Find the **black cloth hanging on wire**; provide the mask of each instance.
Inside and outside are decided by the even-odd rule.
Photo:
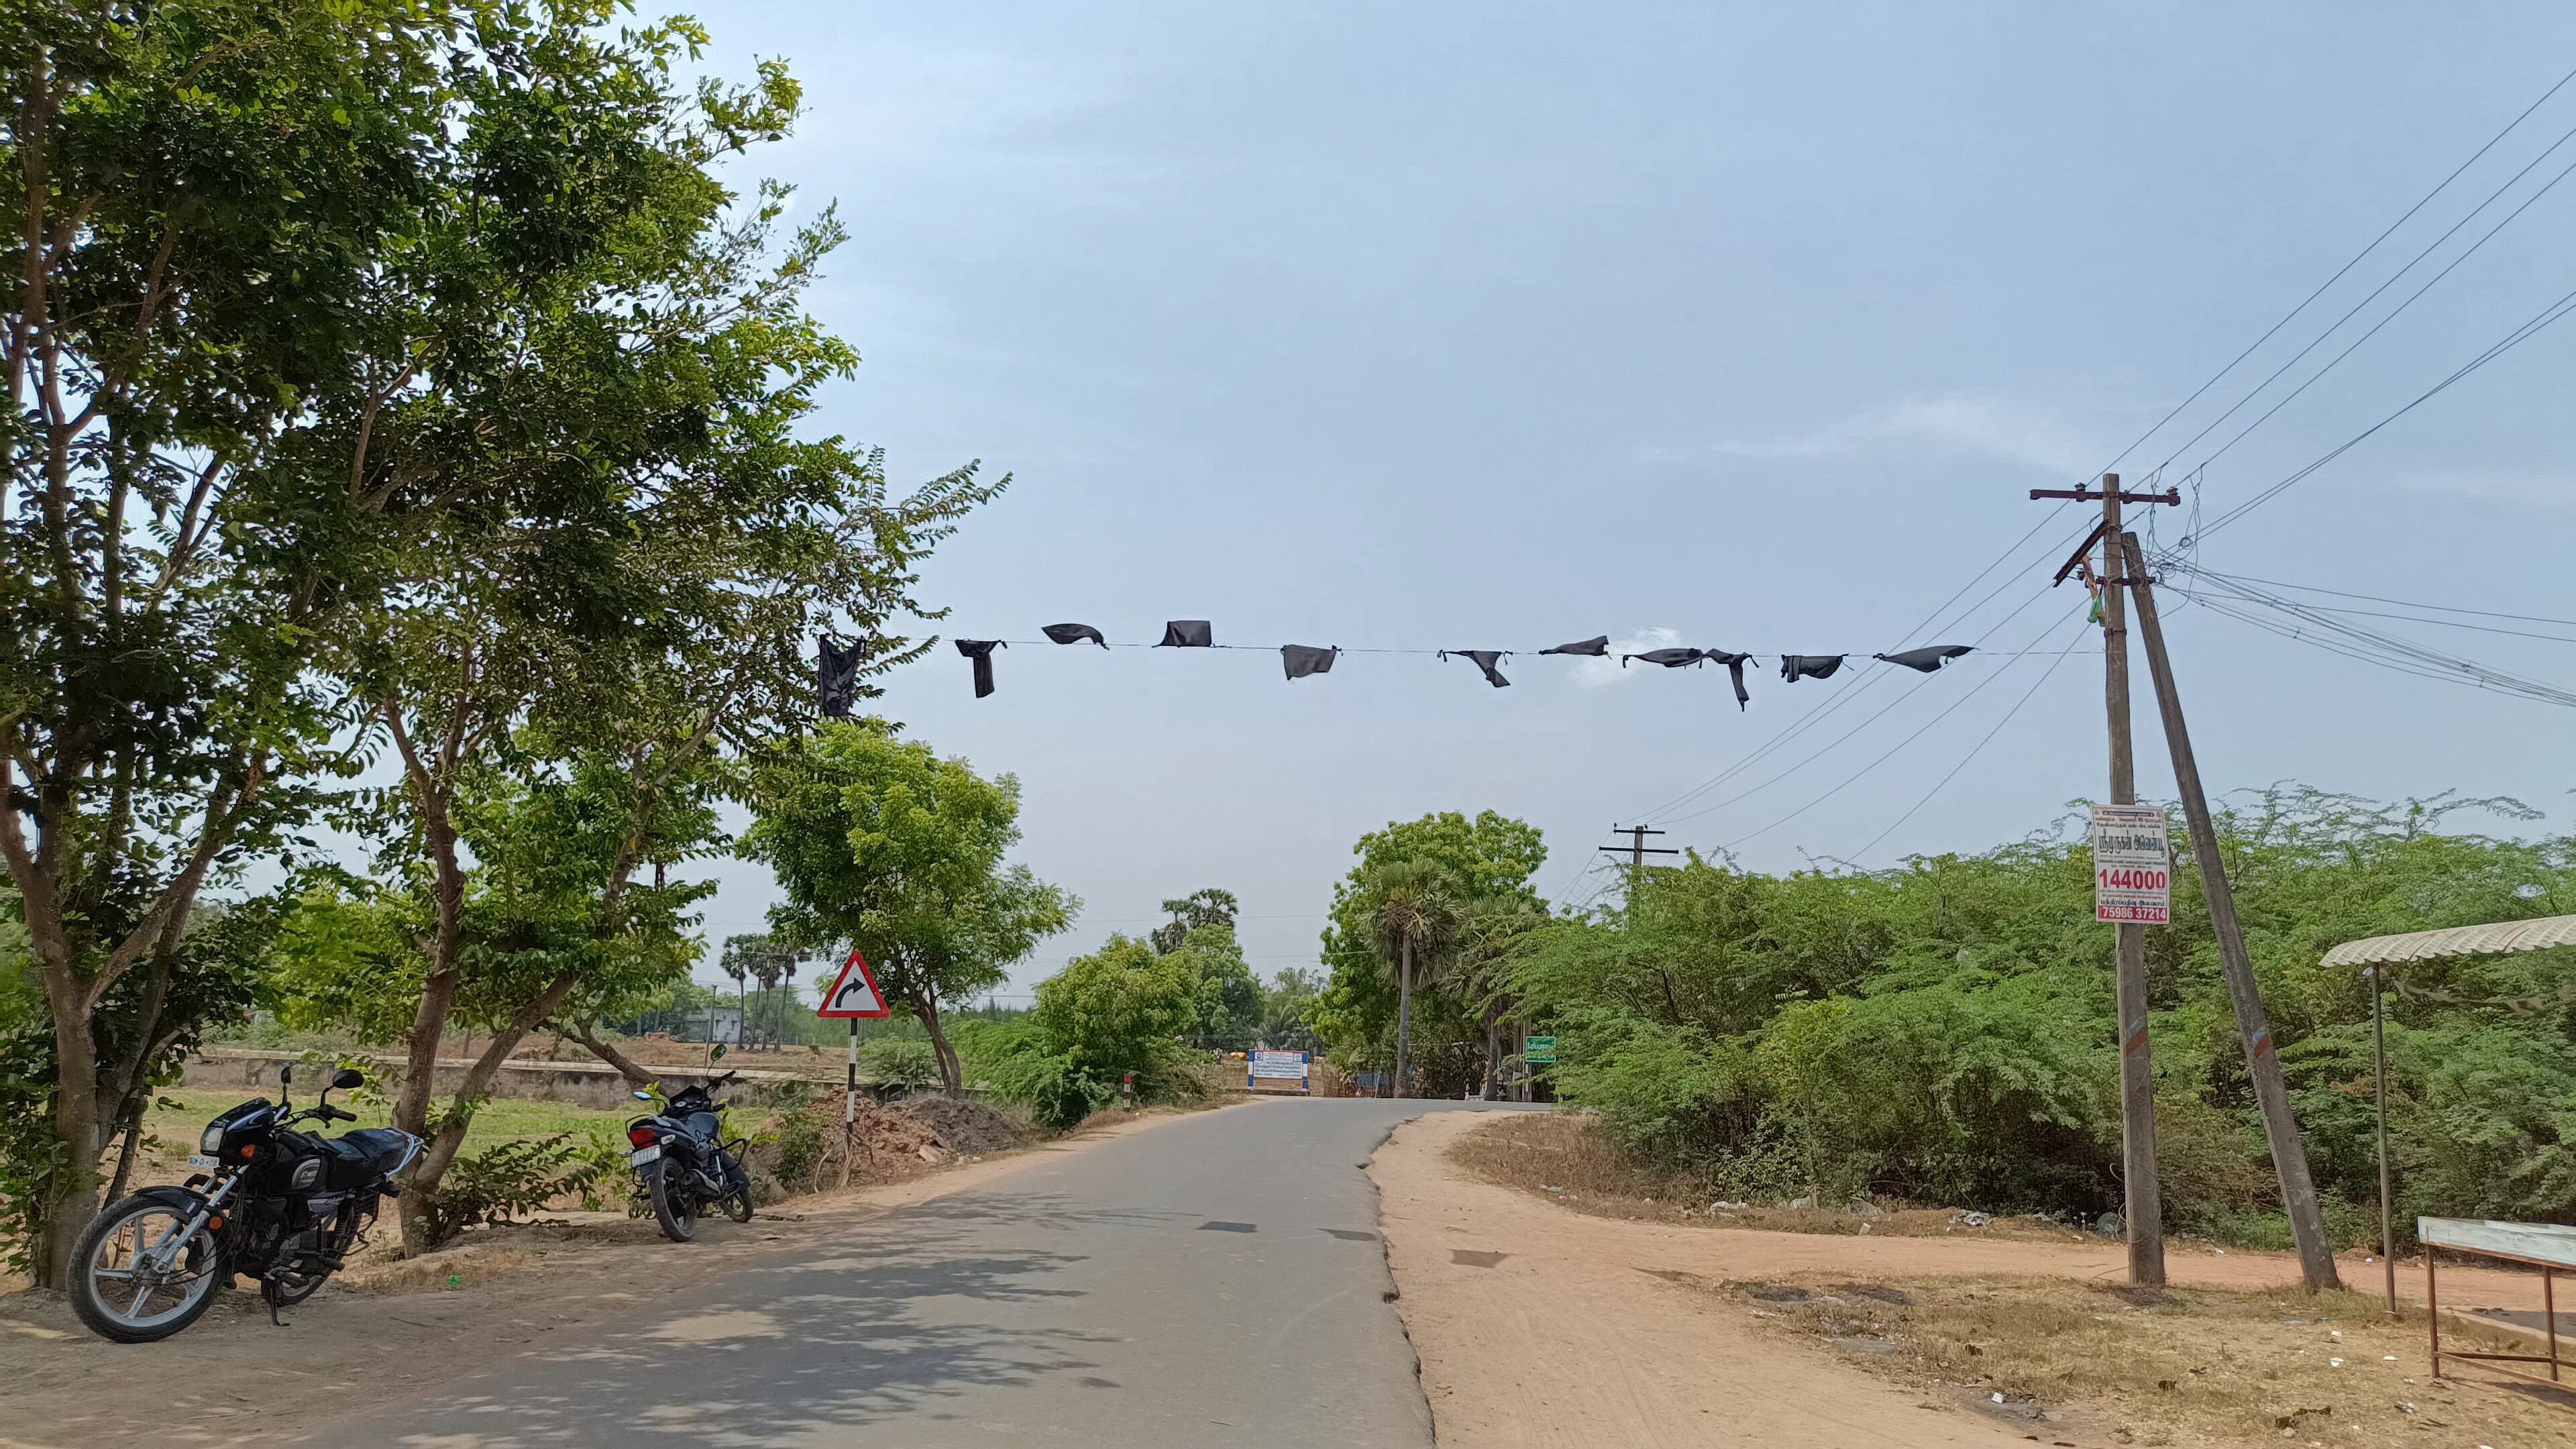
[[[1108,647],[1101,631],[1090,625],[1074,623],[1060,623],[1042,626],[1042,632],[1053,642],[1059,645],[1067,645],[1087,641],[1104,648]]]
[[[1339,651],[1336,647],[1283,645],[1281,651],[1286,678],[1291,681],[1309,675],[1329,672]]]
[[[995,648],[1006,647],[1006,641],[958,639],[954,641],[959,653],[972,661],[975,694],[978,699],[994,693],[991,653]]]
[[[1740,713],[1749,706],[1749,695],[1745,686],[1744,667],[1755,658],[1751,654],[1736,653],[1720,650],[1704,650],[1703,657],[1708,661],[1723,664],[1728,668],[1734,693],[1738,701]]]
[[[1604,635],[1561,645],[1539,651],[1543,655],[1578,655],[1596,657],[1607,657],[1609,638]]]
[[[1212,632],[1210,622],[1205,620],[1176,620],[1167,622],[1165,634],[1156,647],[1212,647]]]
[[[851,714],[861,669],[867,654],[867,645],[861,641],[839,646],[828,638],[818,639],[817,676],[819,713],[826,717],[845,718]]]
[[[1784,681],[1793,682],[1802,678],[1828,679],[1842,667],[1847,655],[1820,656],[1798,655],[1782,655],[1781,660],[1781,676]]]
[[[1669,668],[1676,668],[1697,664],[1707,657],[1707,652],[1699,649],[1674,647],[1657,649],[1635,654],[1625,654],[1621,656],[1623,669],[1630,660],[1639,660]]]
[[[1882,653],[1872,656],[1880,661],[1900,665],[1926,673],[1937,672],[1948,661],[1972,652],[1973,646],[1945,645],[1924,647],[1891,654]]]
[[[1495,687],[1509,687],[1510,681],[1499,673],[1497,666],[1500,659],[1508,656],[1510,651],[1480,650],[1439,650],[1439,657],[1444,660],[1452,656],[1465,658],[1476,664],[1488,682]]]

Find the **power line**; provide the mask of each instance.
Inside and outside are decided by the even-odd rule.
[[[2443,605],[2330,589],[2323,587],[2206,570],[2193,566],[2186,571],[2194,574],[2251,584],[2423,610],[2576,627],[2576,619],[2571,619]]]
[[[2576,309],[2576,291],[2570,291],[2438,383],[2366,429],[2208,524],[2184,543],[2193,544],[2233,522],[2324,467],[2376,433]]]
[[[1830,799],[1889,759],[1971,699],[1986,686],[2001,678],[2006,671],[1998,671],[1963,694],[1950,705],[1869,763],[1826,791],[1788,813],[1755,830],[1728,842],[1721,848],[1730,850],[1794,819]],[[2080,601],[2036,635],[2033,642],[2045,637],[2083,606],[2085,601]]]
[[[2075,652],[2077,645],[2070,644],[2065,648],[2055,652],[2055,657],[2032,686],[1948,773],[1901,815],[1853,854],[1855,859],[1868,853],[1933,799],[1973,760],[2043,687],[2068,655]]]
[[[2425,678],[2439,679],[2546,703],[2576,707],[2576,692],[2509,672],[2335,617],[2330,613],[2229,578],[2177,569],[2208,588],[2188,591],[2205,606],[2225,616],[2351,658]],[[2264,618],[2261,610],[2293,622]]]
[[[2573,127],[2548,148],[2354,306],[2223,413],[2177,449],[2156,469],[2160,472],[2251,401],[2413,269],[2576,134]],[[2562,170],[2333,359],[2197,466],[2204,468],[2306,390],[2409,307],[2555,187],[2576,167]]]
[[[2571,70],[2527,107],[2283,317],[2096,473],[2112,470],[2296,318],[2469,169],[2572,80],[2576,80],[2576,70]]]

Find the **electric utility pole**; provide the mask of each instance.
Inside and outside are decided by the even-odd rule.
[[[2154,1123],[2154,1088],[2148,1026],[2149,1008],[2142,923],[2123,922],[2116,924],[2115,969],[2122,1098],[2124,1208],[2132,1284],[2158,1287],[2166,1283],[2158,1160]],[[2080,485],[2072,490],[2031,490],[2032,499],[2101,500],[2104,521],[2057,576],[2058,583],[2080,567],[2090,571],[2086,558],[2095,540],[2104,543],[2103,569],[2087,581],[2096,591],[2105,644],[2105,687],[2111,804],[2136,803],[2125,609],[2119,588],[2123,578],[2120,544],[2123,502],[2179,504],[2179,493],[2123,493],[2116,474],[2104,474],[2098,494]]]
[[[1622,827],[1614,825],[1611,833],[1630,835],[1631,843],[1626,846],[1604,846],[1599,848],[1603,853],[1616,854],[1626,853],[1631,857],[1632,872],[1640,874],[1645,868],[1647,855],[1679,855],[1679,849],[1647,847],[1644,839],[1651,834],[1659,836],[1667,832],[1642,826]]]
[[[2161,717],[2234,1012],[2307,1288],[2312,1292],[2341,1286],[2302,1142],[2288,1102],[2285,1083],[2241,929],[2210,812],[2196,766],[2142,554],[2134,533],[2116,539],[2138,607],[2138,620],[2160,706]]]

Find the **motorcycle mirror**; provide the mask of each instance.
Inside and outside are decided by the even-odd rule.
[[[280,1064],[279,1071],[279,1080],[282,1085],[291,1085],[293,1078],[293,1063]]]
[[[355,1069],[341,1068],[335,1074],[332,1080],[333,1088],[339,1090],[350,1090],[360,1087],[364,1081],[363,1075]]]
[[[630,1093],[636,1100],[648,1102],[653,1101],[653,1095],[650,1091],[638,1089]]]

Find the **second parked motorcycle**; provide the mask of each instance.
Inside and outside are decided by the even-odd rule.
[[[629,1160],[638,1176],[633,1213],[652,1213],[665,1237],[680,1243],[692,1240],[699,1217],[709,1208],[719,1207],[735,1222],[748,1222],[753,1214],[750,1180],[743,1166],[744,1139],[724,1140],[720,1104],[712,1092],[736,1079],[737,1073],[728,1074],[686,1087],[671,1098],[662,1112],[633,1120],[628,1126]],[[640,1101],[655,1102],[654,1092],[639,1090],[631,1094]]]

